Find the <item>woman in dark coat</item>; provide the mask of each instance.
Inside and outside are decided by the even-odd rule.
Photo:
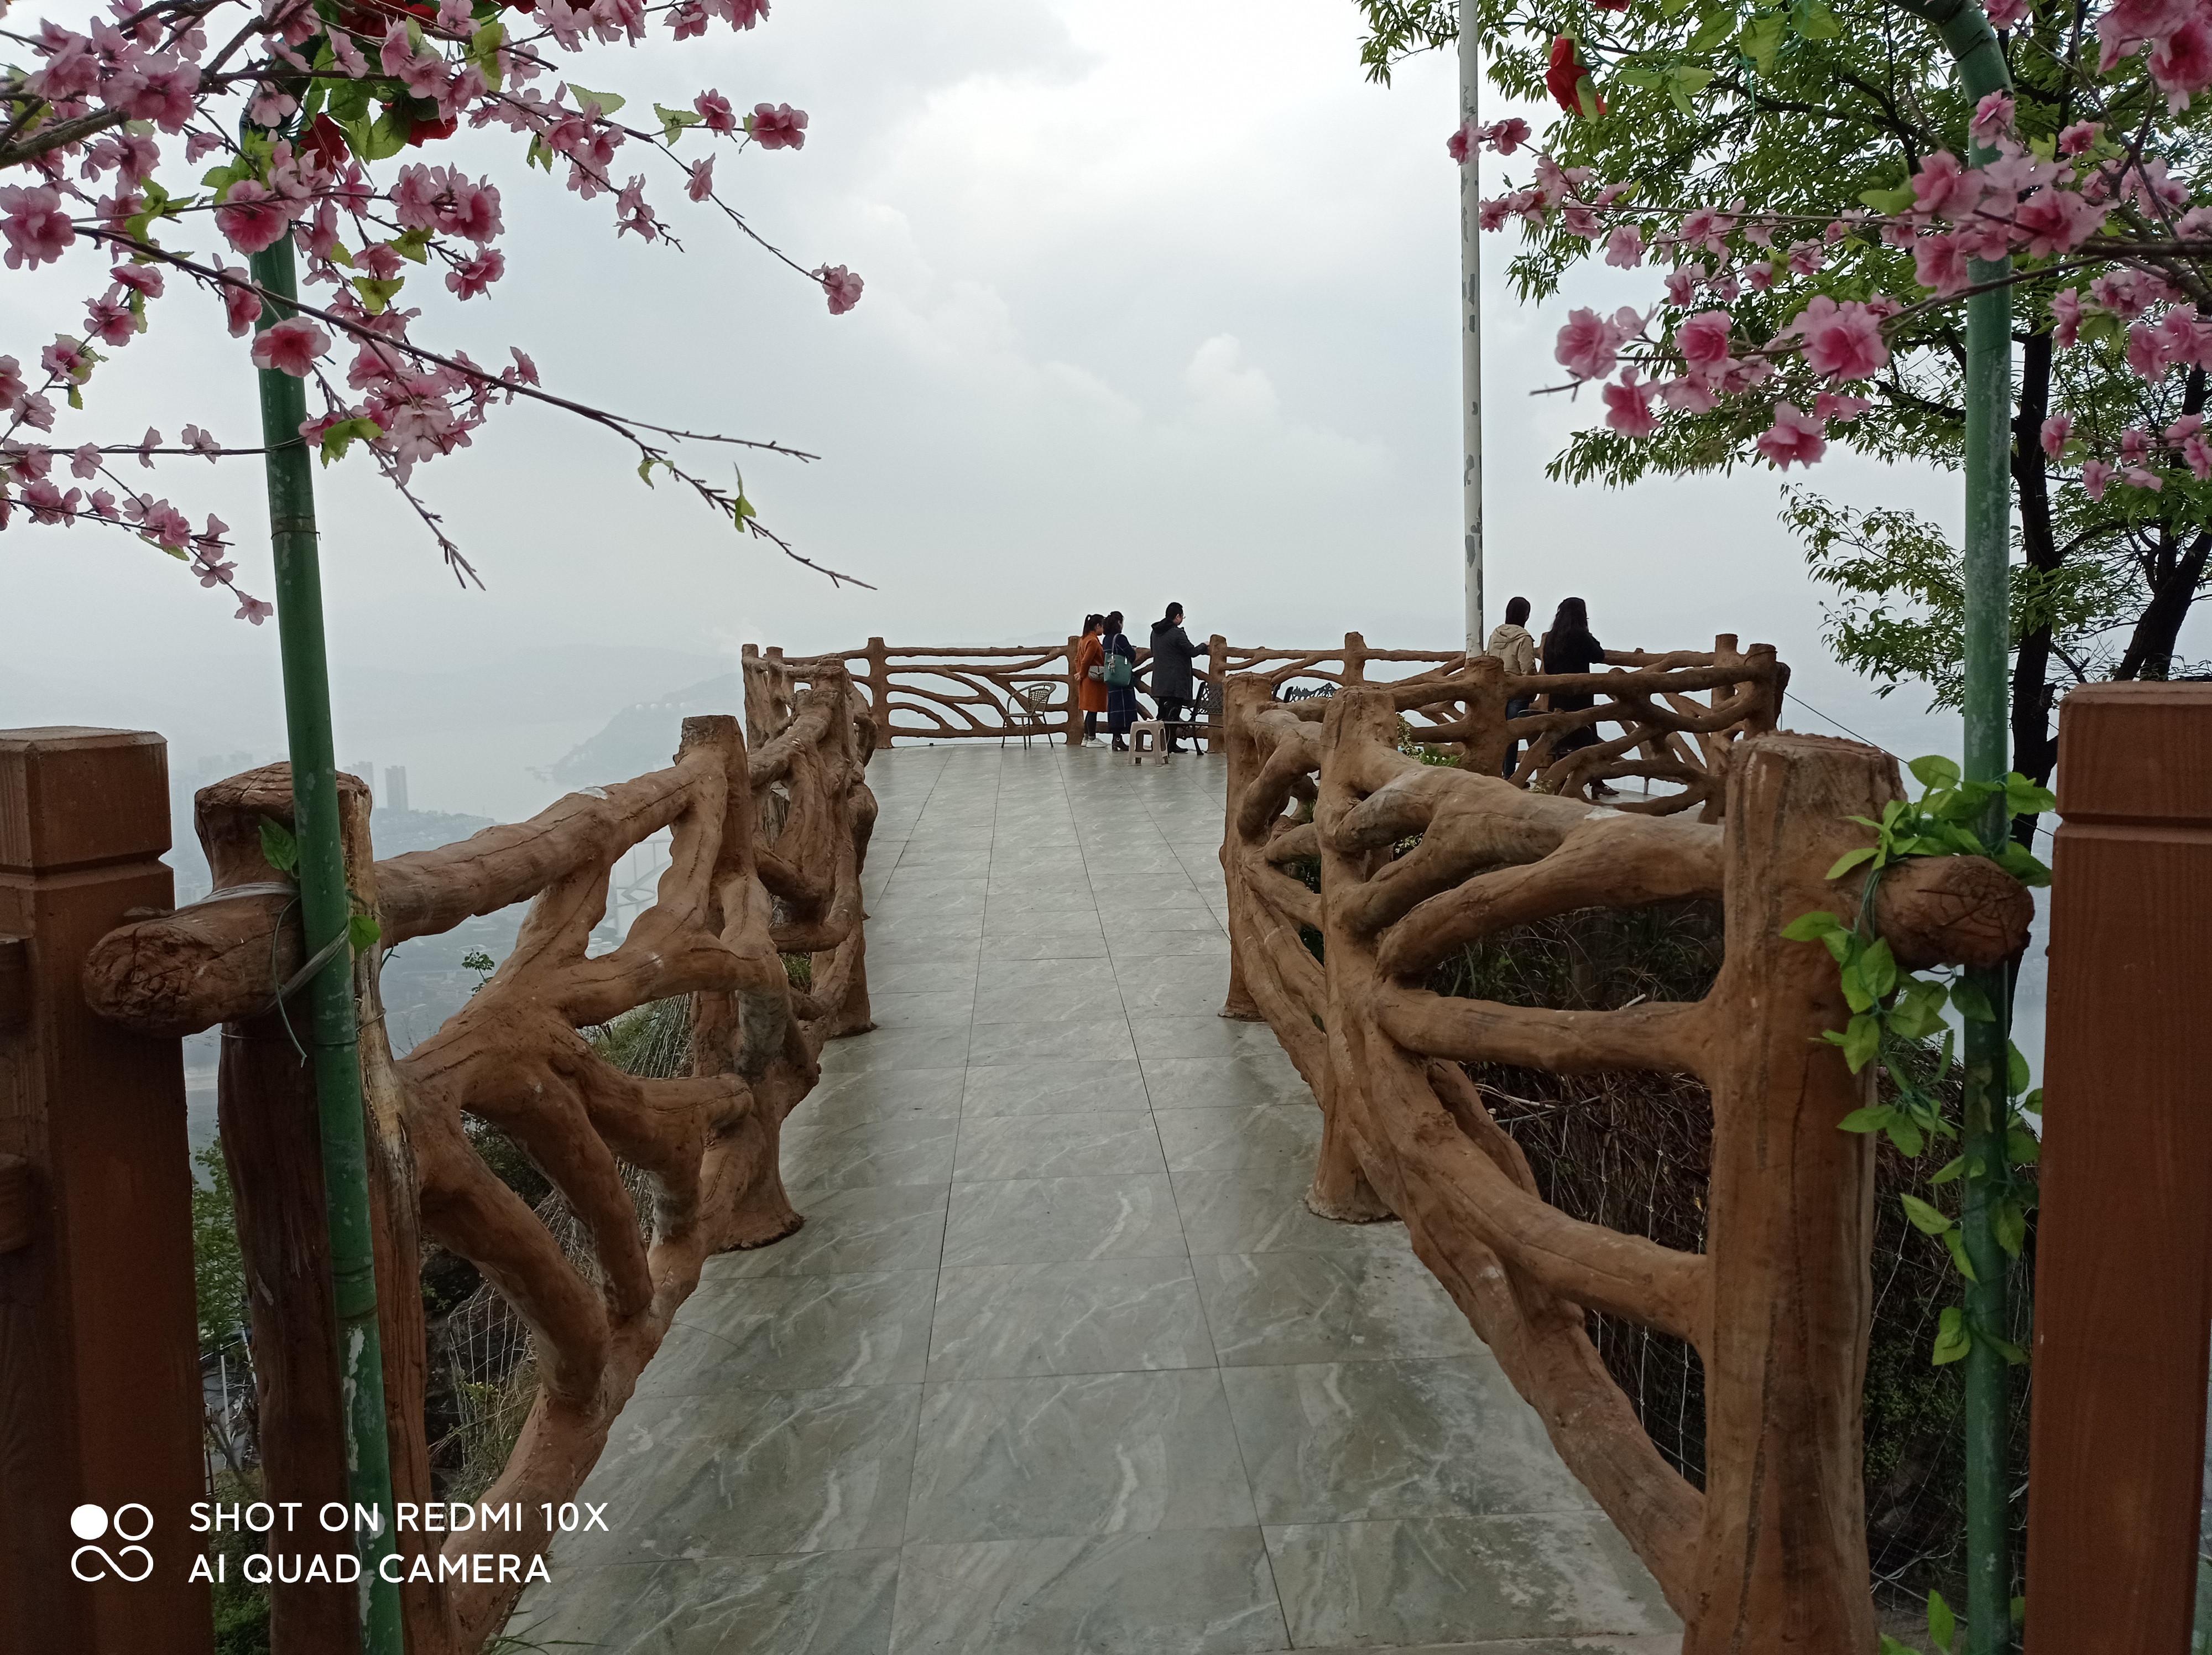
[[[1193,699],[1193,660],[1197,653],[1183,626],[1183,605],[1170,602],[1160,620],[1152,624],[1150,637],[1151,665],[1150,686],[1168,737],[1168,752],[1183,751],[1176,739],[1186,727],[1180,721],[1184,710]]]
[[[1604,648],[1590,631],[1584,599],[1571,596],[1560,601],[1551,629],[1545,635],[1541,643],[1542,671],[1546,675],[1584,674],[1598,671],[1604,664]],[[1553,759],[1600,743],[1594,724],[1571,730],[1558,739],[1553,751]],[[1546,696],[1547,711],[1579,711],[1593,706],[1595,697],[1590,693],[1555,691]],[[1592,786],[1593,794],[1600,797],[1616,797],[1616,791],[1600,781]]]
[[[1130,725],[1143,715],[1132,683],[1108,686],[1107,704],[1109,727],[1114,751],[1127,751],[1125,737]],[[1123,631],[1125,616],[1119,611],[1109,613],[1104,619],[1103,655],[1109,657],[1118,655],[1127,660],[1133,673],[1136,652]]]

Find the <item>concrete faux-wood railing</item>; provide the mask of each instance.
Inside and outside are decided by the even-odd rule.
[[[1415,685],[1346,688],[1326,703],[1277,703],[1267,679],[1231,678],[1226,700],[1230,775],[1224,845],[1233,960],[1227,1016],[1267,1019],[1316,1094],[1326,1122],[1309,1206],[1339,1220],[1403,1218],[1413,1244],[1541,1416],[1562,1457],[1610,1515],[1686,1623],[1685,1655],[1757,1648],[1860,1655],[1875,1641],[1864,1535],[1859,1403],[1870,1314],[1871,1141],[1836,1129],[1871,1089],[1820,1036],[1849,1015],[1827,952],[1780,938],[1784,925],[1814,908],[1856,919],[1859,891],[1827,882],[1826,870],[1899,788],[1893,759],[1856,744],[1773,733],[1754,653],[1738,660],[1634,663],[1619,739],[1552,762],[1559,792],[1534,794],[1497,776],[1495,709],[1509,685],[1492,660]],[[1706,1252],[1692,1255],[1577,1220],[1542,1201],[1522,1151],[1493,1120],[1462,1064],[1480,1061],[1578,1073],[1614,1069],[1688,1072],[1711,1090],[1714,1123]],[[1726,963],[1705,1001],[1577,1013],[1444,997],[1421,986],[1431,965],[1501,928],[1586,907],[1628,908],[1691,897],[1723,901]],[[1876,922],[1924,959],[2001,958],[2025,943],[2027,894],[1990,862],[1947,857],[1887,882]],[[1586,1309],[1626,1317],[1692,1344],[1707,1372],[1706,1487],[1701,1493],[1662,1459],[1588,1337]],[[1569,786],[1638,762],[1682,765],[1684,793],[1620,811],[1563,796]],[[1404,718],[1425,707],[1470,707],[1469,770],[1425,764],[1401,750]],[[1664,761],[1626,759],[1645,743],[1667,744]],[[1290,869],[1318,860],[1318,891]],[[1698,801],[1717,823],[1679,813]]]
[[[434,851],[374,860],[365,788],[340,778],[350,885],[392,946],[529,898],[516,946],[474,998],[435,1034],[396,1062],[382,1031],[375,959],[356,959],[395,1499],[433,1499],[423,1410],[426,1360],[416,1258],[419,1232],[467,1258],[506,1295],[534,1333],[542,1386],[510,1460],[482,1502],[520,1506],[525,1525],[501,1548],[534,1555],[550,1540],[540,1508],[571,1499],[710,1253],[773,1242],[799,1226],[778,1169],[779,1125],[814,1083],[824,1041],[870,1027],[860,882],[876,806],[864,779],[875,731],[842,672],[817,669],[805,687],[748,709],[751,745],[734,716],[689,719],[670,769],[565,798],[538,816]],[[343,1500],[311,1086],[274,1000],[302,952],[283,879],[262,859],[261,819],[290,820],[289,769],[272,765],[202,791],[197,813],[218,891],[207,902],[111,931],[85,960],[84,995],[97,1012],[136,1031],[168,1035],[224,1025],[219,1104],[250,1284],[269,1499]],[[410,1581],[403,1591],[410,1648],[418,1655],[466,1655],[497,1631],[520,1586],[471,1578]],[[641,1080],[606,1063],[580,1031],[646,1003],[691,996],[690,1074]],[[462,1127],[465,1113],[491,1123],[520,1146],[560,1190],[590,1238],[589,1269],[570,1263],[538,1216],[484,1165]],[[609,952],[588,953],[614,865],[635,844],[665,828],[673,841],[655,902]],[[272,1629],[279,1650],[353,1647],[349,1588],[274,1586]],[[478,1549],[474,1536],[398,1533],[410,1574],[416,1558]],[[653,1232],[642,1237],[623,1167],[643,1174]],[[811,990],[793,988],[781,955],[812,955]]]

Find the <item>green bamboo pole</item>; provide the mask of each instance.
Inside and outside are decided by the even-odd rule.
[[[2011,291],[2002,284],[1968,300],[1965,387],[1965,593],[1964,775],[1970,780],[2001,780],[2008,771],[2007,675],[2009,637],[2007,587],[2010,552]],[[1967,974],[1997,1013],[1997,1021],[1966,1023],[1963,1154],[1984,1174],[1963,1179],[1960,1222],[1966,1251],[1978,1279],[1966,1284],[1966,1309],[1970,1326],[2001,1336],[2008,1323],[2008,1257],[1995,1238],[1994,1197],[2007,1169],[2007,1074],[2010,1007],[2006,971],[2000,967]],[[2009,1397],[2008,1364],[1987,1339],[1972,1337],[1964,1364],[1967,1539],[1966,1655],[2000,1655],[2012,1647],[2009,1526],[2005,1452]],[[1923,9],[1957,63],[1961,91],[1970,104],[2012,85],[2003,53],[1978,0],[1936,0]],[[1969,261],[1972,283],[2002,283],[2011,271],[2009,259]],[[2000,796],[1979,825],[1985,842],[1994,844],[2008,826]],[[1975,146],[1967,157],[1976,166],[1996,159],[1993,150]]]
[[[355,1535],[361,1566],[363,1655],[402,1655],[404,1646],[397,1585],[383,1579],[378,1565],[394,1550],[392,1502],[350,949],[342,946],[310,983],[308,995],[340,1367],[349,1498],[381,1515],[375,1533]],[[341,843],[312,469],[301,428],[307,417],[304,380],[265,368],[258,375],[275,568],[276,599],[290,755],[304,941],[309,958],[345,934],[352,912]],[[296,298],[295,254],[289,234],[251,259],[253,280],[279,299]],[[264,330],[294,313],[288,305],[267,305],[258,326]]]

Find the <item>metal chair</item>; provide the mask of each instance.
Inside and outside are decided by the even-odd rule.
[[[1049,744],[1051,731],[1047,714],[1059,704],[1054,699],[1057,691],[1063,686],[1060,679],[1051,679],[1017,686],[1006,709],[1008,722],[1001,735],[1002,749],[1008,733],[1019,733],[1025,749],[1030,745],[1032,734],[1042,734]]]

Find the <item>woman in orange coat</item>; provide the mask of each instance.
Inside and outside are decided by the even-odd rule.
[[[1101,673],[1103,658],[1103,616],[1094,613],[1085,616],[1083,635],[1076,648],[1074,671],[1078,684],[1078,705],[1085,715],[1083,735],[1079,745],[1095,738],[1097,715],[1107,709],[1109,691]]]

